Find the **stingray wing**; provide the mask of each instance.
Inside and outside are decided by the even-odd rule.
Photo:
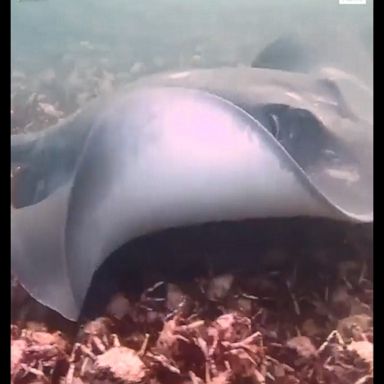
[[[287,153],[261,125],[250,116],[235,106],[215,96],[194,90],[158,88],[137,91],[111,104],[95,123],[76,173],[67,210],[66,237],[66,255],[69,274],[75,299],[80,309],[94,272],[111,252],[134,237],[166,228],[216,221],[233,220],[262,217],[284,217],[304,215],[343,218],[344,214],[333,206],[316,189]]]

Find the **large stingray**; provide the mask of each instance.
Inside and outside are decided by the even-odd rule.
[[[32,176],[28,182],[29,193],[18,209],[12,208],[12,268],[22,284],[34,298],[70,319],[77,319],[94,272],[110,254],[124,243],[140,235],[168,228],[200,223],[268,217],[316,216],[348,221],[367,222],[373,221],[372,140],[372,90],[353,77],[337,70],[329,69],[316,74],[303,74],[274,69],[248,68],[218,68],[153,75],[133,83],[117,94],[97,101],[65,122],[40,133],[12,136],[12,162],[27,164]]]

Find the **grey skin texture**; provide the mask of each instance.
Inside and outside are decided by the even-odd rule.
[[[357,222],[373,222],[372,154],[373,150],[372,90],[351,76],[331,68],[314,75],[255,68],[218,68],[159,74],[137,81],[115,95],[99,100],[65,122],[41,133],[12,137],[12,162],[25,164],[40,171],[35,178],[35,188],[19,209],[12,208],[11,230],[12,268],[21,283],[34,298],[72,320],[77,320],[94,272],[113,251],[137,236],[169,228],[202,223],[256,218],[310,216]]]

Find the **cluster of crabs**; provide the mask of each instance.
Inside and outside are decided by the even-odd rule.
[[[371,382],[373,373],[372,342],[356,321],[344,325],[350,336],[348,343],[338,330],[334,330],[317,349],[307,336],[295,336],[284,345],[271,341],[259,331],[254,332],[254,326],[251,319],[239,313],[226,313],[210,321],[198,320],[195,315],[185,319],[180,313],[175,313],[166,320],[161,330],[155,335],[137,331],[124,338],[115,333],[117,319],[103,317],[86,323],[72,341],[60,332],[50,332],[45,328],[32,327],[21,329],[16,326],[11,327],[11,383],[58,383],[65,384],[100,383],[188,383],[192,384],[271,383],[317,383],[346,382],[338,380],[338,369],[344,372],[350,366],[350,383],[362,384]],[[296,377],[299,366],[302,380]],[[290,365],[281,361],[291,361]]]

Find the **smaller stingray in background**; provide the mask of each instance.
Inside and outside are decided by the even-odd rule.
[[[59,125],[39,133],[11,136],[12,164],[28,164],[30,171],[15,182],[26,180],[29,190],[28,194],[22,194],[17,209],[13,208],[11,224],[12,268],[21,283],[34,298],[70,319],[77,319],[94,273],[109,255],[123,244],[141,235],[165,229],[195,224],[256,218],[310,216],[357,222],[373,222],[373,152],[372,90],[361,81],[339,69],[329,69],[314,73],[291,72],[295,66],[290,58],[275,55],[276,46],[265,50],[261,57],[273,68],[280,62],[279,69],[261,68],[222,68],[163,73],[140,79],[114,95],[102,98]]]

